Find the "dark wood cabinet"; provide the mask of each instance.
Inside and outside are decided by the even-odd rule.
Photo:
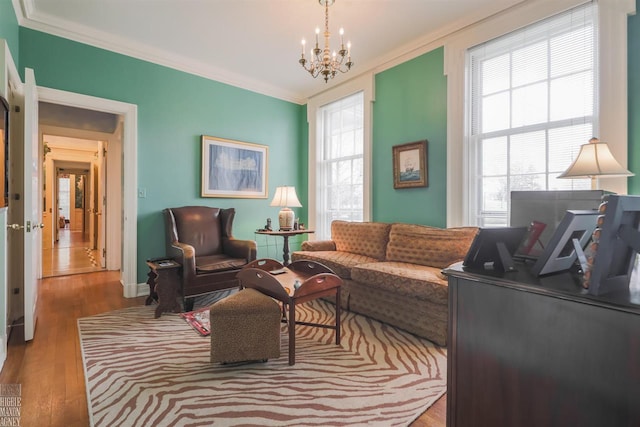
[[[449,324],[447,425],[451,427],[474,426],[564,426],[640,426],[640,292],[636,290],[598,297],[590,296],[580,287],[578,277],[567,272],[542,278],[529,275],[529,266],[521,264],[517,273],[480,274],[464,271],[461,266],[447,270],[449,281]]]

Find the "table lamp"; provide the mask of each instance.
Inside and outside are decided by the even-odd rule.
[[[633,176],[634,174],[619,164],[610,151],[607,143],[601,142],[596,138],[590,138],[589,143],[581,146],[580,151],[577,157],[565,172],[558,176],[558,178],[569,178],[573,179],[584,178],[591,178],[591,190],[597,189],[596,177],[614,177]]]
[[[282,186],[276,188],[275,195],[270,205],[271,206],[278,206],[282,207],[279,213],[279,226],[281,231],[289,231],[293,229],[293,227],[295,216],[294,212],[289,207],[302,207],[296,193],[295,187],[291,186]]]

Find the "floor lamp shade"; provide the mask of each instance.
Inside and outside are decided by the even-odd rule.
[[[282,207],[279,213],[279,224],[280,230],[287,231],[292,230],[294,224],[295,216],[294,212],[289,207],[300,207],[302,206],[297,196],[295,187],[291,186],[276,187],[276,192],[270,206],[278,206]]]

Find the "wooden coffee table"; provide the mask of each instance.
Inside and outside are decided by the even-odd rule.
[[[278,261],[271,259],[260,259],[249,264],[240,271],[237,276],[245,288],[253,288],[283,303],[283,314],[287,314],[286,307],[288,307],[287,319],[289,338],[289,365],[295,365],[295,324],[317,327],[327,328],[335,330],[336,345],[340,345],[340,316],[341,312],[340,301],[340,289],[343,281],[327,267],[321,264],[311,261],[296,261],[285,267]],[[295,317],[295,306],[319,298],[332,295],[336,295],[335,325],[304,322],[296,322]]]

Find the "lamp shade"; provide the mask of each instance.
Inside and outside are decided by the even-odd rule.
[[[285,231],[293,230],[294,226],[295,214],[289,207],[300,207],[302,206],[296,194],[295,187],[291,186],[276,187],[276,192],[270,206],[278,206],[282,207],[279,213],[279,220],[280,230]]]
[[[577,157],[571,165],[565,172],[558,176],[558,178],[573,178],[615,177],[632,176],[635,175],[629,171],[617,162],[610,151],[607,144],[593,137],[588,144],[583,144]]]
[[[277,186],[275,194],[270,206],[291,207],[300,207],[302,206],[297,196],[296,192],[295,187],[291,186],[283,186],[278,188]]]

